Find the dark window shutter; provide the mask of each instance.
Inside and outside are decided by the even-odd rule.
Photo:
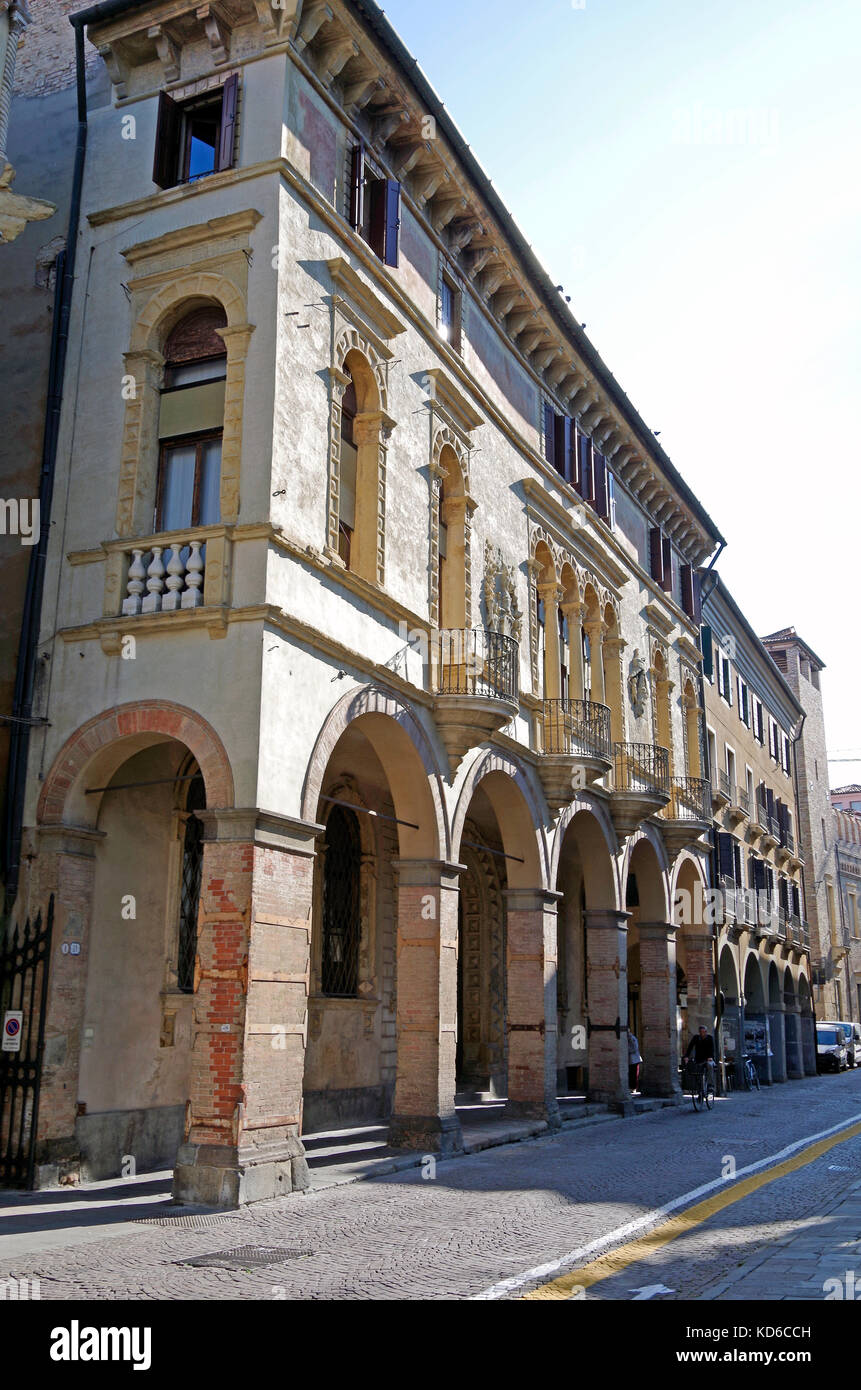
[[[680,567],[682,607],[684,612],[691,617],[695,617],[695,608],[693,574],[692,566],[688,563],[683,563]]]
[[[551,464],[554,460],[555,438],[555,412],[549,403],[545,402],[543,407],[544,425],[544,457]]]
[[[580,482],[579,491],[581,496],[585,501],[592,502],[594,498],[594,479],[592,449],[591,440],[580,433],[579,437],[580,455]]]
[[[553,426],[553,448],[551,462],[558,473],[564,477],[565,471],[566,441],[566,426],[568,422],[564,416],[554,413]]]
[[[718,832],[717,836],[718,842],[718,855],[719,871],[721,875],[725,875],[734,881],[735,862],[733,837],[724,832]]]
[[[616,513],[615,482],[613,474],[607,471],[607,504],[608,508],[607,519],[608,523],[612,529],[615,529],[616,523]]]
[[[650,527],[649,532],[650,560],[650,574],[658,583],[663,584],[663,557],[662,534],[659,527]]]
[[[221,120],[216,170],[225,170],[233,167],[235,162],[235,140],[238,97],[238,74],[233,73],[227,80],[222,90],[222,101]]]
[[[174,187],[179,181],[178,174],[181,119],[181,108],[166,92],[160,92],[156,132],[153,174],[153,182],[161,188]]]
[[[385,197],[385,234],[383,259],[385,264],[396,269],[399,263],[400,192],[400,182],[389,178],[386,182]]]
[[[738,887],[743,885],[742,864],[742,856],[741,847],[737,841],[733,841],[734,873],[734,881]]]
[[[360,141],[353,147],[351,159],[349,222],[354,229],[359,229],[362,223],[363,209],[362,205],[363,199],[365,151],[364,143]]]
[[[661,582],[663,589],[667,592],[672,592],[672,545],[669,537],[664,536],[662,539],[662,548],[663,574]]]
[[[366,181],[368,200],[368,243],[382,261],[385,251],[386,213],[386,196],[387,180],[383,178],[377,178]]]
[[[703,672],[706,677],[712,678],[714,671],[712,630],[709,625],[702,625],[700,632],[700,643],[703,659]]]
[[[576,432],[574,421],[569,417],[564,417],[564,439],[563,443],[564,459],[563,475],[570,484],[576,486],[577,474],[576,445]]]
[[[595,510],[602,519],[608,519],[608,497],[606,460],[601,454],[596,452],[594,456],[594,470]]]

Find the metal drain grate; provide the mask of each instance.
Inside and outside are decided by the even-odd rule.
[[[314,1251],[279,1247],[243,1246],[230,1250],[196,1256],[174,1261],[176,1265],[235,1270],[268,1266],[311,1255]]]
[[[229,1218],[231,1213],[222,1213],[218,1214],[179,1215],[169,1215],[135,1219],[135,1224],[147,1224],[165,1227],[177,1227],[193,1229],[202,1229]]]

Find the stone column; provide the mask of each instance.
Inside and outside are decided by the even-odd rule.
[[[800,1008],[796,1002],[785,1004],[784,1011],[784,1028],[786,1059],[786,1074],[788,1079],[803,1079],[805,1074],[801,1034],[801,1019]]]
[[[545,889],[518,889],[506,890],[507,968],[508,1101],[505,1112],[508,1117],[546,1120],[551,1127],[559,1126],[559,1114],[556,1096],[557,1024],[557,922],[556,905],[561,894]]]
[[[587,944],[588,1074],[588,1099],[626,1108],[631,1106],[628,1078],[627,1016],[627,923],[630,913],[613,909],[587,909],[585,913]],[[618,1037],[615,1031],[617,1024],[620,1032]]]
[[[539,673],[541,689],[545,700],[556,700],[561,697],[560,678],[561,659],[557,607],[561,590],[555,582],[538,584],[538,593],[544,605],[544,671]]]
[[[771,1005],[768,1011],[770,1046],[773,1056],[769,1059],[770,1065],[770,1078],[772,1082],[779,1083],[787,1080],[787,1066],[784,1009],[782,1005]]]
[[[681,1094],[678,1071],[678,1042],[676,1026],[676,1006],[677,992],[675,926],[661,922],[641,922],[639,926],[641,986],[642,1035],[640,1039],[640,1050],[644,1060],[642,1072],[645,1092],[652,1095],[676,1097]]]
[[[584,696],[584,682],[582,640],[580,622],[581,605],[575,601],[561,604],[563,614],[568,626],[569,670],[569,694],[571,699],[581,700]]]
[[[715,994],[713,938],[698,931],[689,934],[685,930],[684,941],[688,1005],[687,1010],[687,1028],[690,1036],[695,1036],[700,1026],[705,1026],[711,1035],[715,1029]]]
[[[187,1107],[185,1133],[174,1175],[174,1200],[229,1208],[307,1187],[307,1170],[300,1134],[306,1034],[315,837],[323,828],[252,809],[203,811],[204,849],[194,988],[191,1093]]]
[[[591,699],[598,703],[605,703],[604,675],[603,666],[603,638],[604,626],[602,620],[598,618],[584,623],[583,626],[589,640],[591,672]]]
[[[817,1076],[817,1051],[815,1027],[815,1021],[812,1014],[806,1014],[802,1012],[800,1016],[800,1031],[802,1062],[804,1074],[810,1076]]]
[[[455,1153],[463,1147],[460,1127],[455,1108],[457,1014],[458,880],[466,866],[438,861],[395,860],[398,877],[397,972],[397,1069],[393,1112],[389,1124],[389,1143],[393,1146],[439,1153]]]
[[[106,837],[100,831],[47,825],[38,829],[38,851],[29,896],[29,914],[34,917],[40,910],[44,921],[51,893],[54,897],[54,918],[50,957],[43,1064],[36,1143],[35,1187],[55,1185],[63,1177],[79,1178],[80,1154],[76,1134],[79,1068],[85,1010],[97,844]]]

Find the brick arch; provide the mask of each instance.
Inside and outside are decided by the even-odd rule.
[[[525,861],[520,865],[514,858],[507,863],[509,887],[547,888],[550,884],[548,850],[543,824],[542,797],[523,765],[512,755],[495,749],[479,751],[470,763],[460,786],[452,827],[453,854],[459,857],[459,847],[474,792],[484,782],[488,782],[485,788],[495,813],[506,852]]]
[[[120,756],[119,765],[140,748],[164,738],[172,738],[184,744],[195,757],[203,774],[208,807],[231,807],[234,803],[233,775],[223,743],[209,723],[193,710],[170,701],[150,700],[116,706],[93,717],[70,736],[54,760],[40,795],[37,810],[37,822],[44,825],[61,824],[70,800],[78,801],[83,796],[82,775],[87,769],[101,762],[100,756],[113,747]]]
[[[365,733],[385,772],[397,816],[407,824],[398,827],[403,858],[448,858],[450,837],[442,784],[442,772],[428,737],[410,706],[392,691],[376,685],[367,685],[345,694],[331,710],[321,729],[308,764],[302,798],[302,816],[308,822],[317,822],[320,793],[331,757],[340,738],[355,721],[362,720]]]
[[[168,322],[172,328],[172,320],[194,300],[218,301],[224,309],[230,329],[245,325],[246,308],[244,299],[237,287],[226,277],[212,273],[191,273],[180,277],[161,287],[149,300],[137,318],[131,340],[131,351],[139,351],[148,348],[161,351],[160,332]]]
[[[619,878],[617,860],[619,846],[618,839],[609,814],[599,798],[587,789],[577,793],[572,794],[572,798],[560,815],[553,838],[550,868],[550,882],[555,885],[558,877],[561,852],[566,833],[572,821],[582,813],[587,813],[596,824],[598,833],[591,842],[590,849],[599,850],[602,840],[609,863],[609,876],[613,885],[613,901],[604,905],[615,908],[619,907]]]

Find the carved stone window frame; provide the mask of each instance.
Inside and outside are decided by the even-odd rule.
[[[364,358],[376,386],[379,402],[376,519],[376,550],[373,579],[381,589],[385,583],[387,460],[388,442],[397,423],[388,413],[389,388],[388,368],[395,355],[388,343],[396,334],[405,331],[405,327],[343,258],[338,257],[326,262],[333,281],[331,325],[331,353],[329,369],[329,442],[326,541],[324,552],[332,563],[344,567],[339,553],[341,430],[342,404],[349,377],[347,358],[353,352]]]

